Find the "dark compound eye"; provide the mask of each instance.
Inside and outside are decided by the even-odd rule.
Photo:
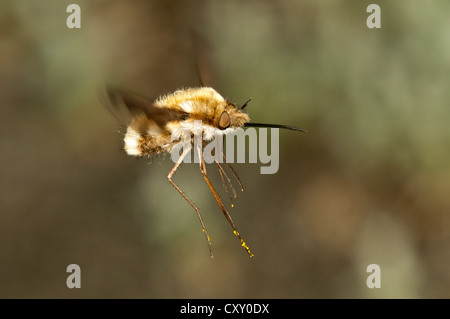
[[[223,130],[229,127],[230,125],[230,117],[228,113],[224,111],[221,115],[219,120],[219,124],[218,125],[219,129]]]

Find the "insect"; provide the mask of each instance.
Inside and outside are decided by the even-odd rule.
[[[305,130],[291,126],[272,124],[251,123],[248,115],[243,110],[251,100],[246,102],[240,107],[228,101],[212,88],[208,87],[198,87],[179,90],[159,98],[154,102],[122,90],[110,88],[106,89],[106,98],[105,102],[113,114],[123,117],[124,109],[128,119],[128,126],[124,138],[124,148],[127,154],[134,156],[152,156],[156,154],[171,152],[178,143],[184,138],[189,138],[194,146],[193,137],[195,133],[195,121],[201,121],[201,132],[204,140],[210,140],[217,136],[222,136],[234,132],[237,128],[250,127],[261,127],[280,128],[306,132]],[[198,153],[200,170],[205,181],[237,238],[250,257],[254,256],[250,249],[237,229],[221,198],[209,179],[202,150],[201,142],[194,151]],[[186,148],[181,155],[167,176],[168,180],[190,205],[195,210],[208,244],[211,258],[213,257],[211,240],[199,210],[195,205],[172,179],[174,174],[191,148]],[[229,183],[234,194],[236,194],[230,179],[216,159],[216,161],[222,181],[227,194],[228,190],[225,180]],[[243,191],[243,186],[235,170],[227,163],[231,171],[237,180]],[[174,140],[173,135],[180,138]]]

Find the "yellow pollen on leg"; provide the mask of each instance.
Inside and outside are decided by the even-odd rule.
[[[250,248],[246,245],[245,241],[241,238],[239,232],[235,230],[234,229],[234,233],[240,240],[242,248],[243,247],[244,247],[249,255],[249,257],[254,257],[254,255],[250,250]]]
[[[206,233],[206,237],[209,244],[211,244],[210,236],[209,236],[206,232],[206,229],[203,228],[202,230],[205,234]]]

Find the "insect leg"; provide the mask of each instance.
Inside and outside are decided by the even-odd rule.
[[[208,234],[207,230],[199,210],[194,204],[184,193],[172,180],[172,177],[175,172],[191,149],[191,147],[190,147],[185,148],[185,149],[173,168],[172,169],[169,173],[167,177],[169,181],[177,190],[184,198],[194,209],[196,212],[202,226],[202,229],[205,235],[208,245],[211,259],[212,257],[213,259],[212,249],[212,245],[209,234]]]
[[[233,200],[233,198],[236,198],[237,196],[236,192],[231,180],[228,176],[228,175],[225,171],[220,164],[220,163],[216,157],[214,157],[214,162],[217,164],[222,184],[228,196],[231,203],[231,207],[234,207]],[[233,193],[233,197],[231,196],[229,192],[229,187]],[[206,143],[203,139],[203,145],[206,146]],[[221,153],[224,158],[222,151]],[[227,186],[227,182],[228,184],[230,186]]]
[[[243,238],[242,238],[237,230],[235,225],[230,215],[226,209],[220,197],[212,185],[207,175],[206,167],[203,155],[202,148],[198,146],[197,150],[199,154],[199,158],[201,158],[200,166],[200,170],[205,180],[213,194],[221,209],[225,217],[229,223],[232,228],[235,235],[237,236],[245,250],[246,250],[250,257],[254,256],[250,249],[246,244]]]
[[[222,167],[219,162],[215,161],[218,167],[218,169],[222,182],[222,183],[227,194],[231,203],[231,207],[234,207],[233,200],[233,198],[236,198],[237,196],[235,189],[230,179]],[[227,183],[226,185],[225,177],[227,180],[228,184],[230,187],[233,194],[233,197],[231,197],[230,192],[229,194]]]
[[[231,164],[227,162],[226,158],[224,153],[222,152],[221,154],[223,158],[225,163],[226,163],[233,175],[237,181],[241,189],[241,191],[244,191],[244,188],[242,183],[236,171]]]

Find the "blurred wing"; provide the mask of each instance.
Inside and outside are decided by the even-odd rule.
[[[100,99],[103,105],[121,122],[127,125],[132,125],[134,130],[140,133],[151,133],[160,134],[161,132],[166,130],[166,124],[172,121],[183,120],[188,116],[188,113],[179,110],[157,107],[150,100],[122,90],[112,88],[108,88],[100,94]]]

